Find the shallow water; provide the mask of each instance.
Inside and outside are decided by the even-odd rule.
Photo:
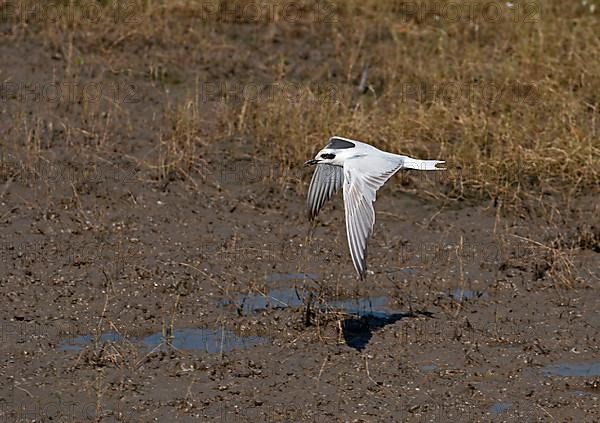
[[[436,364],[432,363],[432,364],[423,365],[418,368],[423,372],[428,373],[433,371],[437,369],[438,366]]]
[[[564,363],[545,366],[542,370],[545,376],[561,376],[568,377],[573,376],[577,377],[594,376],[600,376],[600,362],[595,362],[591,363]]]
[[[351,299],[335,300],[328,303],[328,306],[333,309],[343,311],[350,314],[354,314],[363,317],[371,317],[383,319],[389,318],[395,314],[397,314],[388,307],[391,298],[384,296],[379,296],[375,297],[368,297],[356,299]]]
[[[247,295],[239,297],[236,301],[237,307],[242,309],[243,313],[247,313],[269,309],[281,309],[289,307],[296,307],[301,306],[304,302],[303,297],[306,297],[306,291],[301,289],[289,288],[273,288],[266,295],[258,294]],[[228,304],[227,300],[224,304]]]
[[[268,338],[253,336],[239,336],[228,330],[200,328],[188,328],[184,329],[175,329],[172,334],[170,345],[181,350],[200,351],[212,354],[247,348],[269,342]],[[125,338],[114,332],[107,332],[102,334],[98,338],[98,342],[102,343],[109,342],[121,342],[126,340],[135,344],[142,344],[145,350],[153,350],[158,347],[165,346],[162,332],[155,333],[142,339],[134,338]],[[64,340],[59,344],[59,348],[64,351],[79,351],[88,345],[92,344],[96,338],[90,334]]]
[[[211,329],[201,328],[192,328],[188,329],[175,329],[172,335],[171,345],[177,349],[196,351],[203,351],[212,354],[247,348],[268,342],[268,338],[253,336],[239,336],[228,330]],[[150,349],[157,348],[163,341],[163,333],[156,333],[144,338],[142,342]]]
[[[290,307],[299,307],[305,304],[305,300],[309,295],[307,290],[294,288],[284,287],[286,288],[274,288],[268,291],[267,295],[259,294],[255,294],[240,296],[235,303],[244,313],[248,313],[270,309],[282,309]],[[356,299],[341,299],[328,302],[323,309],[334,311],[340,311],[364,317],[371,317],[385,319],[393,316],[397,313],[388,307],[391,298],[384,296],[375,296]],[[228,304],[227,300],[224,304]]]
[[[450,290],[449,296],[454,299],[459,300],[467,300],[479,298],[486,298],[488,293],[484,291],[480,291],[457,288],[454,288]]]
[[[572,393],[574,396],[581,397],[585,397],[590,395],[590,393],[585,391],[577,390],[572,391]]]
[[[64,341],[59,344],[59,348],[64,351],[79,351],[87,345],[93,343],[96,339],[94,335],[88,334],[68,339]],[[101,334],[97,339],[99,343],[112,342],[119,342],[121,339],[120,335],[114,332],[107,332]]]
[[[511,408],[512,404],[509,402],[498,402],[494,404],[489,408],[490,413],[499,414]]]

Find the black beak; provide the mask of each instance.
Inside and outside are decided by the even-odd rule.
[[[312,160],[309,160],[304,163],[304,167],[305,167],[319,163],[319,161],[315,159],[310,159]]]

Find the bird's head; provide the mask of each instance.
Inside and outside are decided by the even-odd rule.
[[[337,166],[343,166],[345,160],[353,155],[353,150],[356,145],[356,142],[345,138],[335,136],[330,138],[327,144],[315,157],[315,158],[305,162],[305,166],[320,164],[327,164]]]
[[[316,155],[314,159],[309,160],[305,162],[304,166],[316,165],[317,164],[321,164],[340,165],[336,161],[337,152],[334,149],[324,148]]]

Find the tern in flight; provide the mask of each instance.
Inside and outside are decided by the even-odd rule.
[[[368,144],[336,136],[331,138],[328,143],[314,158],[306,162],[304,166],[317,165],[308,190],[307,209],[309,219],[313,220],[318,214],[325,202],[329,199],[343,186],[343,192],[347,237],[352,261],[360,279],[364,279],[366,272],[367,239],[372,234],[375,218],[373,203],[376,199],[376,192],[392,176],[400,169],[412,169],[429,171],[446,169],[437,166],[446,162],[437,160],[421,160],[382,151]]]

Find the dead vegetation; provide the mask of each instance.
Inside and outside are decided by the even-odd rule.
[[[14,38],[42,30],[64,61],[64,78],[76,78],[88,59],[90,43],[100,39],[100,55],[107,59],[128,45],[162,43],[208,46],[220,40],[222,48],[237,51],[242,44],[236,38],[223,38],[220,31],[234,27],[244,34],[250,24],[254,54],[261,54],[261,72],[248,72],[243,83],[215,92],[217,119],[223,131],[212,133],[208,141],[224,136],[243,137],[265,148],[285,169],[294,168],[313,153],[332,133],[369,141],[382,148],[420,156],[447,159],[449,170],[440,182],[445,196],[450,199],[502,198],[507,209],[529,200],[562,193],[574,195],[597,191],[600,174],[600,98],[600,63],[592,58],[600,49],[600,40],[596,31],[599,11],[578,3],[483,2],[462,4],[434,1],[331,1],[323,4],[309,0],[294,2],[185,1],[165,3],[152,1],[116,2],[56,1],[44,10],[36,0],[4,3],[2,15]],[[204,141],[198,137],[198,115],[208,99],[208,92],[194,96],[194,83],[172,75],[174,57],[155,60],[145,69],[130,69],[128,73],[142,75],[153,69],[151,80],[162,86],[188,84],[188,96],[170,110],[162,110],[174,131],[155,138],[156,157],[150,165],[161,179],[201,171],[196,159]],[[38,160],[42,143],[31,125],[36,119],[15,119],[21,130],[15,133],[32,160]],[[83,111],[89,113],[85,130],[100,140],[110,122],[100,122],[92,106],[83,102]],[[295,51],[270,50],[281,36],[304,37],[306,46]],[[320,56],[315,68],[306,69],[302,62],[312,55]],[[205,88],[215,81],[200,79]],[[315,31],[323,41],[314,42]]]

